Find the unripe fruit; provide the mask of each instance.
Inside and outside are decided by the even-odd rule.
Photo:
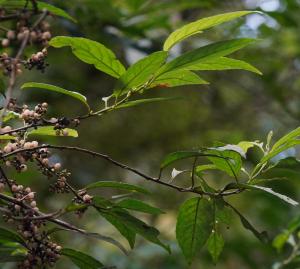
[[[87,203],[91,202],[92,198],[93,197],[87,194],[86,193],[83,197],[83,201]]]
[[[4,47],[8,47],[10,43],[9,39],[6,39],[6,38],[2,40],[2,46]]]
[[[56,170],[62,169],[61,168],[61,164],[59,163],[55,163],[57,164],[54,164],[53,168]]]
[[[10,30],[6,33],[8,34],[6,35],[8,39],[13,40],[11,39],[15,39],[16,35],[14,31]]]
[[[14,185],[11,186],[12,193],[13,192],[17,192],[18,190],[18,186],[14,184]]]

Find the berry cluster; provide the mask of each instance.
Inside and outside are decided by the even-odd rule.
[[[0,55],[0,69],[4,70],[3,71],[3,74],[7,76],[8,75],[12,72],[13,68],[15,68],[17,76],[18,75],[22,74],[22,68],[21,70],[22,65],[20,61],[15,62],[17,61],[16,60],[9,57],[7,53],[6,54],[5,52]]]
[[[25,68],[29,70],[31,70],[34,68],[41,71],[43,73],[48,65],[49,64],[45,62],[45,59],[47,55],[47,50],[45,47],[42,51],[35,53],[37,54],[32,54],[30,58],[24,63]]]
[[[37,123],[44,115],[47,111],[48,107],[48,104],[44,102],[45,103],[39,104],[32,110],[29,109],[27,105],[24,105],[23,108],[22,113],[21,111],[20,118],[22,119],[28,124]]]

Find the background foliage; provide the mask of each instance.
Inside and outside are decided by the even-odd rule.
[[[277,138],[299,124],[299,99],[300,48],[299,44],[300,2],[293,0],[256,0],[234,1],[195,0],[189,1],[171,0],[167,1],[127,0],[86,0],[60,1],[51,1],[79,20],[77,24],[63,20],[56,23],[55,34],[62,35],[83,36],[100,42],[111,48],[123,62],[132,63],[142,56],[158,50],[169,33],[184,23],[215,14],[238,10],[252,9],[263,10],[265,15],[254,14],[242,19],[222,25],[179,45],[173,50],[174,54],[217,40],[241,37],[259,37],[259,42],[237,53],[235,58],[246,60],[262,70],[263,76],[241,71],[205,72],[201,77],[214,83],[210,85],[188,86],[146,92],[144,97],[164,97],[183,96],[179,100],[151,104],[113,112],[100,120],[97,124],[83,123],[78,130],[81,135],[75,141],[88,148],[95,148],[135,167],[139,167],[151,174],[156,173],[163,156],[169,152],[209,145],[215,140],[233,144],[243,140],[264,139],[270,130],[274,130]],[[157,268],[186,268],[186,263],[174,240],[177,208],[186,196],[156,185],[141,181],[139,185],[144,185],[154,193],[147,199],[167,213],[147,220],[158,226],[165,238],[171,245],[173,252],[171,256],[156,246],[139,239],[136,249],[127,257],[110,245],[96,241],[87,241],[79,236],[64,238],[70,246],[78,245],[83,250],[94,255],[107,264],[114,264],[120,268],[140,269]],[[114,85],[113,79],[76,59],[68,49],[58,49],[51,48],[47,72],[42,76],[37,72],[27,72],[26,81],[37,81],[59,85],[67,89],[77,90],[86,95],[90,103],[94,105],[102,101],[99,96],[108,96]],[[217,267],[221,269],[240,268],[270,268],[280,257],[271,245],[263,244],[241,227],[238,218],[233,218],[229,231],[225,231],[226,245]],[[256,191],[231,199],[232,204],[245,214],[259,230],[267,230],[273,238],[287,226],[287,220],[298,216],[300,210],[271,197]],[[98,160],[65,153],[61,162],[68,160],[68,167],[73,173],[74,183],[80,186],[96,180],[120,179],[135,184],[139,178]],[[76,101],[43,91],[27,91],[25,97],[33,103],[47,99],[55,110],[50,112],[54,115],[74,113],[76,115],[84,110]],[[295,170],[292,182],[272,182],[273,187],[299,200],[299,177]],[[89,225],[92,230],[100,229],[118,237],[118,233],[102,219],[95,220],[95,216],[91,213]],[[202,251],[190,268],[215,268],[206,252]],[[28,171],[20,180],[32,182],[48,195],[43,179]],[[54,196],[44,199],[45,207],[56,209],[59,202]],[[223,180],[222,174],[211,174],[211,180],[217,184]],[[283,153],[297,157],[297,150],[292,149]],[[258,160],[257,154],[253,151],[249,156],[254,161]],[[75,144],[70,137],[62,143]],[[106,190],[105,196],[117,194]],[[63,268],[64,260],[56,268]],[[290,250],[287,246],[281,255]],[[175,180],[184,180],[183,176]]]

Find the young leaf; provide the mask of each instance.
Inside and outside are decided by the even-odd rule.
[[[74,55],[81,60],[86,63],[94,65],[97,69],[103,72],[116,78],[118,78],[125,72],[125,68],[116,57],[114,53],[109,49],[100,43],[85,38],[73,37],[59,36],[50,40],[49,44],[54,47],[59,48],[67,46],[70,46]]]
[[[201,78],[196,74],[190,71],[186,70],[179,70],[181,71],[174,70],[176,71],[171,71],[158,76],[155,79],[150,86],[151,87],[173,87],[185,85],[208,84],[210,84],[209,83]]]
[[[162,102],[167,101],[180,99],[176,97],[171,97],[169,98],[157,98],[141,99],[130,101],[127,102],[116,107],[117,108],[125,108],[147,104],[157,102]]]
[[[57,134],[57,130],[54,129],[53,126],[43,126],[36,129],[34,129],[28,132],[28,135],[31,136],[35,135],[40,136],[40,135],[45,136],[58,136]],[[67,136],[70,137],[78,137],[78,133],[76,130],[68,128],[62,129],[67,132]],[[59,136],[63,136],[65,135],[61,135]]]
[[[96,269],[103,268],[103,264],[101,262],[94,258],[86,254],[76,250],[67,248],[63,248],[61,251],[61,255],[68,257],[73,263],[81,269]]]
[[[211,233],[213,228],[213,207],[211,202],[207,199],[198,197],[194,197],[184,202],[180,207],[178,216],[177,220],[176,231],[176,237],[180,247],[185,257],[189,264],[193,261],[192,260],[197,253],[204,245]]]
[[[208,239],[207,244],[207,248],[215,264],[217,263],[220,255],[224,247],[225,242],[221,234],[220,235],[217,231],[213,231]]]
[[[112,188],[130,191],[137,192],[145,194],[147,194],[151,193],[147,190],[139,186],[134,185],[122,182],[110,181],[97,181],[99,182],[92,183],[86,186],[85,189],[89,189],[102,188]]]
[[[116,204],[116,205],[122,208],[138,211],[142,212],[156,215],[159,214],[163,214],[164,212],[160,209],[149,205],[139,200],[133,199],[125,199],[117,203]]]
[[[85,96],[77,92],[73,91],[69,91],[57,86],[52,85],[43,83],[29,82],[24,84],[21,87],[21,89],[36,88],[52,91],[67,95],[72,97],[80,101],[84,104],[85,104],[89,111],[90,109]]]
[[[48,11],[52,14],[57,16],[65,18],[74,22],[76,22],[76,20],[63,10],[55,6],[40,1],[36,1],[37,5],[39,11],[42,11],[46,9]],[[28,8],[33,9],[32,2],[24,0],[0,0],[0,5],[5,7],[6,8],[24,8],[25,5],[28,4]]]
[[[180,69],[189,70],[197,70],[197,64],[210,60],[214,60],[223,56],[229,55],[230,54],[254,42],[254,39],[243,38],[241,39],[237,39],[222,41],[207,45],[191,51],[187,52],[180,56],[169,62],[160,69],[158,73],[158,76],[167,72],[175,70],[182,70]]]
[[[273,146],[271,151],[273,151],[277,149],[282,146],[288,142],[292,141],[298,137],[300,136],[300,127],[297,128],[285,135],[276,142]]]
[[[260,75],[262,75],[262,73],[256,68],[250,64],[244,61],[229,58],[225,57],[220,57],[220,58],[204,61],[194,65],[193,70],[197,71],[208,70],[244,70],[256,73]]]
[[[236,11],[238,12],[233,12],[222,14],[217,15],[201,19],[197,21],[188,24],[178,29],[169,35],[164,44],[163,49],[166,51],[170,50],[174,45],[189,37],[202,32],[202,30],[204,30],[215,26],[242,16],[255,12],[256,11]]]
[[[114,92],[116,96],[119,96],[127,93],[128,91],[136,89],[148,82],[148,81],[161,66],[165,63],[168,53],[163,51],[159,51],[154,53],[153,53],[142,59],[137,62],[128,68],[128,69],[120,78],[117,84],[116,88]]]

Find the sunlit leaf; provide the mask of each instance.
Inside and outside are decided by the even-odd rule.
[[[233,12],[222,14],[217,15],[201,19],[197,21],[188,24],[178,29],[172,33],[170,35],[166,40],[163,47],[165,51],[169,50],[172,47],[179,42],[193,35],[200,33],[204,30],[215,26],[226,22],[237,18],[254,12],[255,11],[236,11],[238,12]]]
[[[114,92],[116,96],[119,96],[125,94],[130,90],[134,91],[139,90],[139,87],[143,85],[149,81],[149,80],[160,67],[165,63],[168,53],[163,51],[160,51],[153,53],[142,59],[137,62],[128,68],[128,69],[120,78],[117,84],[116,88]]]
[[[32,130],[27,133],[30,136],[36,135],[37,136],[59,136],[74,137],[78,137],[78,133],[76,130],[68,128],[65,128],[63,129],[66,135],[60,134],[62,135],[57,135],[57,130],[55,130],[53,126],[42,126]]]
[[[125,72],[125,68],[116,57],[114,53],[103,45],[95,41],[84,38],[62,36],[58,36],[50,40],[49,44],[54,47],[59,48],[67,46],[70,46],[74,55],[84,62],[90,64],[94,65],[97,69],[114,77],[118,78]]]

